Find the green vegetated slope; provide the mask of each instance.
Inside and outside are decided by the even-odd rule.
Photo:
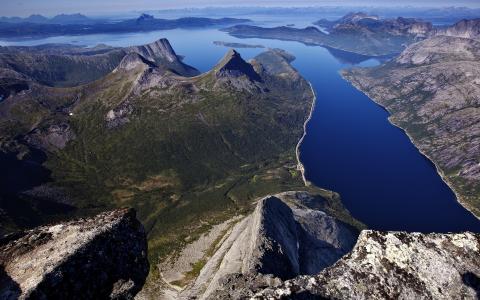
[[[171,69],[179,74],[191,76],[199,74],[198,70],[183,63],[166,39],[161,39],[149,44],[122,48],[100,45],[90,48],[65,44],[51,44],[29,47],[16,46],[0,47],[0,69],[15,71],[43,85],[61,87],[72,87],[92,82],[105,76],[111,72],[128,53],[138,53],[159,66]]]
[[[435,163],[445,179],[456,193],[460,202],[477,216],[480,216],[480,165],[479,156],[480,134],[479,126],[480,106],[480,42],[473,39],[445,36],[436,36],[410,46],[396,59],[378,67],[372,68],[357,68],[343,72],[343,76],[374,100],[388,109],[391,114],[390,120],[408,133],[417,147]]]
[[[288,190],[307,190],[327,199],[329,212],[350,223],[356,224],[342,207],[337,194],[314,187],[306,187],[297,168],[296,146],[303,133],[303,125],[309,114],[314,96],[309,84],[288,63],[294,58],[280,50],[272,50],[259,55],[250,63],[245,62],[236,51],[231,51],[209,72],[193,77],[184,77],[166,68],[160,67],[137,53],[129,53],[113,72],[90,84],[72,88],[49,88],[32,82],[29,90],[11,97],[0,103],[2,113],[6,116],[0,124],[1,133],[4,140],[3,151],[14,154],[20,164],[32,154],[32,148],[41,148],[46,157],[37,164],[49,172],[49,182],[44,182],[26,197],[23,193],[9,202],[27,197],[26,203],[33,203],[39,198],[53,198],[53,202],[75,207],[74,214],[92,213],[114,207],[130,206],[135,208],[148,233],[150,257],[154,266],[156,261],[199,236],[213,225],[251,209],[253,200],[266,195]],[[48,212],[55,216],[63,212]]]

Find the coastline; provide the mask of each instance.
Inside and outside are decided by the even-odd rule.
[[[296,39],[281,38],[267,37],[262,37],[258,35],[244,34],[233,34],[227,31],[224,31],[229,35],[236,38],[243,39],[253,38],[257,39],[278,40],[280,41],[295,42],[301,43],[307,46],[317,46],[325,48],[329,48],[354,54],[359,55],[377,58],[386,56],[395,55],[395,52],[383,53],[376,53],[357,51],[350,50],[339,47],[338,46],[330,45],[320,42],[316,42],[312,41],[312,42],[303,41]]]
[[[311,119],[315,108],[317,97],[314,89],[311,83],[309,81],[308,83],[309,85],[313,95],[313,99],[311,105],[309,114],[303,125],[303,134],[296,146],[296,148],[297,170],[301,172],[303,181],[305,185],[306,186],[310,186],[311,184],[312,183],[307,180],[306,181],[305,173],[305,169],[303,164],[300,159],[300,147],[303,141],[307,134],[307,127],[308,123]]]
[[[480,220],[480,215],[475,214],[472,207],[468,204],[462,196],[456,189],[440,167],[438,165],[429,155],[419,148],[414,139],[406,130],[395,123],[392,119],[392,114],[388,108],[383,105],[377,100],[366,92],[362,90],[358,84],[344,76],[343,72],[341,72],[341,77],[348,82],[359,91],[370,99],[372,100],[372,102],[379,106],[386,111],[389,115],[388,119],[389,123],[398,128],[407,136],[410,141],[418,151],[434,165],[437,173],[445,184],[447,185],[454,194],[457,201],[461,206],[469,212],[476,218]]]

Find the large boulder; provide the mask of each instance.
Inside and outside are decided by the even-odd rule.
[[[0,242],[0,299],[132,299],[142,287],[148,274],[149,268],[147,257],[147,243],[144,228],[135,216],[135,211],[130,209],[119,209],[88,218],[66,222],[51,226],[44,226],[3,238]]]
[[[354,250],[332,266],[324,270],[315,276],[301,276],[283,283],[280,287],[267,289],[261,293],[257,294],[257,299],[317,299],[321,298],[336,299],[477,299],[480,294],[480,235],[468,232],[455,234],[390,232],[383,232],[366,230],[361,233]]]

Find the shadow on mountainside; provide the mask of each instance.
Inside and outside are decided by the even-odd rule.
[[[0,266],[0,299],[13,300],[18,299],[21,292],[19,285],[6,273],[3,266]]]
[[[469,286],[470,287],[475,290],[478,299],[480,299],[480,279],[477,275],[472,272],[467,272],[462,275],[462,279],[465,285]]]

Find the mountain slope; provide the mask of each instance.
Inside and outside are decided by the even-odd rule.
[[[166,68],[172,59],[177,62],[171,51],[156,53],[156,49],[167,49],[165,41],[161,45],[140,47],[125,56],[112,72],[93,82],[80,86],[66,88],[50,87],[34,82],[20,93],[13,93],[0,103],[0,113],[3,117],[0,123],[1,150],[12,162],[12,170],[17,164],[35,166],[39,181],[29,182],[12,190],[1,202],[4,215],[17,226],[31,226],[70,214],[90,214],[110,208],[130,206],[137,209],[139,218],[147,229],[152,267],[161,258],[180,250],[188,242],[196,239],[215,225],[252,209],[252,201],[269,194],[290,190],[307,190],[329,202],[333,213],[353,222],[341,205],[337,194],[312,187],[305,187],[301,172],[297,169],[296,146],[303,133],[303,125],[311,109],[314,95],[310,86],[289,63],[294,57],[277,49],[266,52],[247,63],[233,50],[211,71],[192,77],[181,76],[172,68]],[[163,57],[160,63],[146,58],[153,53],[157,57]],[[17,203],[23,203],[32,210],[14,209]],[[49,206],[33,205],[38,202]]]
[[[301,29],[293,28],[284,26],[271,28],[264,28],[256,26],[244,25],[237,25],[223,30],[234,36],[241,38],[259,38],[276,39],[292,41],[298,41],[310,45],[318,45],[369,56],[381,56],[399,53],[405,48],[405,46],[425,37],[431,33],[432,27],[430,23],[412,19],[399,18],[395,19],[380,19],[377,17],[359,13],[347,15],[337,21],[319,21],[314,24],[325,27],[329,30],[328,34],[312,26]]]
[[[480,44],[477,40],[448,36],[436,36],[410,46],[398,58],[379,67],[368,69],[355,69],[344,71],[343,76],[375,101],[388,109],[391,114],[390,120],[396,125],[406,130],[416,146],[436,164],[441,174],[456,193],[460,202],[477,216],[480,216],[480,163],[479,159],[480,135],[479,125],[480,83]]]
[[[182,62],[166,39],[160,39],[150,44],[141,46],[122,48],[115,48],[101,45],[93,48],[76,47],[69,45],[47,45],[32,47],[0,47],[0,67],[18,72],[43,85],[65,87],[71,87],[94,81],[108,74],[118,65],[125,55],[132,52],[139,53],[145,58],[160,67],[172,70],[180,75],[189,76],[199,75],[198,71]]]
[[[453,25],[446,28],[436,30],[435,34],[438,35],[450,36],[466,38],[480,40],[480,19],[471,19],[469,20],[462,20],[458,22]]]
[[[223,239],[214,255],[210,258],[201,271],[197,279],[180,293],[180,299],[198,298],[203,299],[242,299],[253,295],[252,290],[263,285],[269,285],[276,281],[290,279],[302,274],[315,275],[325,268],[331,265],[353,248],[358,234],[357,229],[327,214],[323,210],[328,209],[328,202],[321,198],[313,196],[305,192],[287,192],[260,199],[253,213],[242,220],[232,227]]]

